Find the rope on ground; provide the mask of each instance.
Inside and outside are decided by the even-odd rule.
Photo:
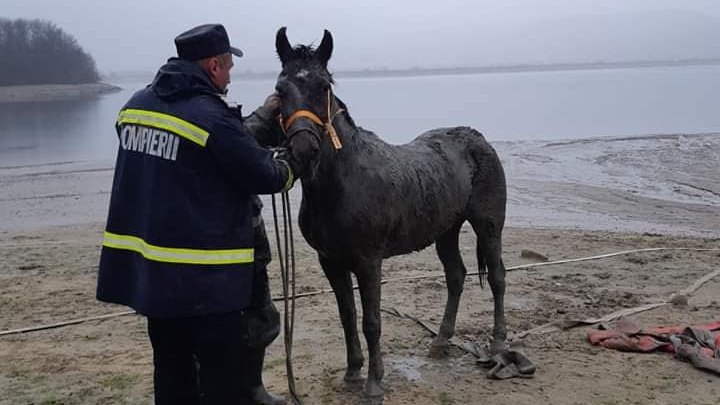
[[[0,336],[19,334],[36,331],[57,328],[96,320],[100,320],[135,314],[135,311],[125,311],[121,312],[89,317],[65,321],[51,324],[36,326],[8,330],[0,332]]]
[[[706,275],[698,280],[690,286],[686,288],[671,296],[667,301],[672,301],[673,297],[679,295],[690,295],[693,293],[703,285],[712,279],[720,275],[720,269]]]
[[[660,247],[658,248],[648,248],[622,251],[600,255],[546,262],[526,264],[506,268],[506,271],[511,271],[524,270],[530,268],[601,259],[635,253],[662,251],[693,251],[697,252],[720,251],[718,248],[672,248]],[[134,314],[134,310],[124,312],[109,314],[86,318],[70,320],[49,325],[36,326],[4,331],[0,332],[0,337],[13,334],[24,333],[72,325],[82,323],[87,321],[100,320]],[[444,277],[444,273],[437,273],[428,275],[400,277],[381,280],[382,284],[393,282],[419,279]],[[696,281],[693,285],[678,293],[688,295],[690,294],[689,290],[695,291],[700,286],[716,276],[718,274],[711,273]],[[297,294],[294,294],[294,300],[300,298],[332,293],[333,289],[324,289]],[[284,300],[284,297],[273,297],[272,301],[279,301]],[[467,274],[468,276],[480,274],[477,272],[472,272]],[[527,335],[531,331],[526,331],[522,336]],[[358,285],[354,285],[352,289],[357,289]]]
[[[433,327],[427,322],[406,313],[400,311],[396,308],[380,308],[381,311],[400,318],[404,318],[413,321],[429,332],[433,337],[438,335],[438,329]],[[474,344],[467,342],[456,342],[456,338],[450,338],[449,344],[479,358],[484,358],[483,353],[480,352]]]
[[[552,333],[584,325],[592,325],[600,323],[613,321],[619,318],[646,311],[660,307],[670,305],[673,303],[675,297],[682,295],[687,296],[692,294],[703,285],[720,274],[720,268],[704,276],[697,280],[691,285],[677,292],[670,295],[667,300],[657,303],[647,304],[631,308],[626,308],[598,318],[578,319],[568,319],[550,322],[526,331],[515,334],[511,337],[519,339],[531,334],[543,334]]]
[[[604,316],[598,318],[576,319],[564,319],[549,322],[526,331],[521,332],[511,335],[510,339],[521,339],[532,334],[547,334],[561,331],[584,325],[591,325],[604,322],[609,322],[616,319],[638,313],[664,306],[671,304],[668,302],[662,302],[658,303],[646,304],[641,306],[619,310]]]
[[[669,248],[662,247],[658,248],[648,248],[622,251],[599,255],[571,259],[527,264],[507,267],[506,272],[529,269],[530,268],[593,260],[608,258],[635,253],[662,251],[694,251],[698,252],[713,251],[720,251],[720,248]],[[435,272],[437,273],[415,276],[408,276],[385,279],[381,280],[381,284],[402,281],[422,279],[439,278],[445,276],[444,272]],[[333,289],[323,289],[320,290],[297,294],[295,298],[300,298],[324,294],[332,293]],[[469,272],[467,276],[479,275],[481,272]],[[353,285],[353,290],[359,289],[357,285]],[[272,300],[279,300],[283,298],[279,297]]]
[[[613,321],[619,318],[673,304],[672,303],[673,298],[679,295],[690,295],[696,291],[703,285],[712,279],[720,275],[720,268],[704,276],[697,280],[691,285],[670,296],[666,301],[641,305],[636,307],[622,309],[598,318],[574,319],[567,319],[552,321],[528,330],[510,335],[510,341],[518,340],[532,334],[546,334],[558,332],[580,326],[584,326]],[[382,311],[397,317],[409,319],[413,321],[435,336],[438,334],[437,330],[426,322],[418,318],[400,311],[395,308],[386,309],[381,308]],[[481,357],[475,345],[465,342],[456,342],[456,338],[451,338],[450,344],[470,354]]]
[[[61,240],[59,241],[34,241],[30,243],[19,242],[5,243],[0,243],[0,249],[4,248],[33,247],[52,245],[57,245],[80,244],[90,244],[95,245],[99,247],[101,243],[95,242],[84,241],[78,240]]]

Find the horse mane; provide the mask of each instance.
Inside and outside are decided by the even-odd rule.
[[[356,124],[349,111],[346,104],[336,95],[334,95],[336,101],[338,105],[343,111],[340,115],[345,119],[346,123],[355,133],[354,138],[357,141],[365,147],[375,148],[388,146],[386,145],[390,145],[386,142],[375,133]]]
[[[343,114],[345,118],[351,126],[357,128],[357,126],[353,119],[350,115],[347,107],[345,103],[336,95],[334,95],[337,102],[340,108],[343,110]]]
[[[311,45],[298,45],[293,48],[292,58],[300,60],[305,61],[310,61],[314,59],[315,48]]]

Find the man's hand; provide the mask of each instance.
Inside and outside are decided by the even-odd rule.
[[[268,121],[275,120],[280,112],[280,108],[281,104],[279,95],[276,91],[267,97],[263,105],[254,112],[259,115],[263,120]]]
[[[307,137],[306,141],[299,139],[294,140],[288,147],[278,148],[273,148],[274,152],[274,158],[282,160],[288,163],[296,178],[304,177],[307,173],[316,157],[319,149],[319,145],[314,137]]]

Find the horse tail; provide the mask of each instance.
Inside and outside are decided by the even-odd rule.
[[[505,174],[500,159],[495,150],[478,131],[472,130],[471,133],[477,137],[475,142],[469,150],[474,171],[472,179],[472,189],[467,208],[467,217],[473,228],[477,237],[477,244],[476,249],[480,282],[482,287],[490,272],[498,273],[502,265],[501,252],[501,242],[506,213],[507,194]]]
[[[487,278],[488,272],[487,267],[487,263],[484,255],[483,250],[480,245],[480,240],[478,237],[476,244],[476,251],[478,266],[478,276],[481,288],[484,289]]]

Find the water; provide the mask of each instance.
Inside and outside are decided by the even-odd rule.
[[[469,125],[481,131],[491,140],[524,140],[580,138],[613,135],[720,132],[720,115],[716,112],[720,101],[720,66],[510,73],[392,78],[337,78],[336,94],[346,102],[355,122],[392,143],[405,143],[427,129],[442,126]],[[92,100],[35,103],[0,103],[0,167],[70,161],[109,160],[114,158],[117,144],[113,125],[118,111],[131,94],[145,83],[116,83],[125,90]],[[230,97],[248,106],[246,113],[261,103],[274,87],[274,80],[250,81],[237,80],[231,84]]]
[[[114,123],[119,110],[136,89],[142,87],[138,84],[124,85],[124,91],[100,97],[96,99],[29,103],[0,103],[0,167],[35,164],[93,160],[105,160],[114,158],[117,146],[117,140],[114,129]]]

